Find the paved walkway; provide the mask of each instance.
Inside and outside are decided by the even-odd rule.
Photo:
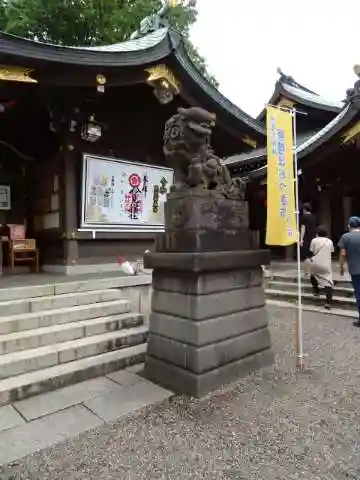
[[[97,378],[17,402],[11,405],[0,407],[0,465],[10,462],[74,436],[93,428],[98,427],[105,422],[113,421],[138,409],[165,399],[169,397],[171,393],[144,379],[139,374],[143,369],[143,364],[109,374],[105,377]]]
[[[360,480],[360,377],[359,373],[360,355],[360,330],[353,327],[350,319],[311,313],[304,313],[305,348],[308,370],[300,375],[294,372],[294,333],[295,309],[268,308],[271,315],[271,330],[276,360],[275,368],[269,368],[243,379],[234,385],[200,400],[190,399],[184,396],[176,396],[157,405],[146,408],[112,423],[99,426],[88,432],[33,455],[0,470],[1,480],[136,480],[170,479],[262,480]]]

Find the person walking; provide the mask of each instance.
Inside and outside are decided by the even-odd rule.
[[[358,313],[358,320],[352,324],[357,327],[360,327],[360,217],[353,216],[349,218],[348,224],[349,232],[343,234],[338,242],[338,246],[340,250],[339,265],[340,263],[340,275],[344,277],[345,269],[345,264],[347,263],[354,291]]]
[[[334,251],[334,246],[332,240],[328,238],[326,229],[320,225],[317,229],[317,236],[312,240],[309,248],[311,257],[307,260],[309,267],[310,279],[313,289],[314,296],[320,296],[320,288],[324,289],[326,298],[325,305],[325,309],[331,309],[333,293],[332,262],[332,254]]]
[[[317,225],[316,216],[314,215],[312,207],[310,203],[304,203],[302,210],[302,214],[300,220],[300,245],[301,249],[300,253],[302,262],[303,261],[311,257],[310,246],[311,242],[316,236],[317,229]]]

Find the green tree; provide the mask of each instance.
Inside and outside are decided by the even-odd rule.
[[[132,33],[137,30],[142,19],[158,10],[161,6],[161,0],[0,0],[0,28],[5,32],[35,40],[63,45],[86,46],[109,44],[123,41],[129,38]],[[196,0],[187,0],[170,11],[169,18],[170,25],[185,37],[189,55],[202,75],[216,86],[218,85],[215,78],[208,72],[206,62],[189,40],[189,32],[191,25],[195,22],[197,17]]]

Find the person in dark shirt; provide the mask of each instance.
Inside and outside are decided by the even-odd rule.
[[[360,328],[360,218],[353,216],[350,217],[348,222],[349,228],[349,232],[342,235],[338,243],[340,251],[339,264],[340,262],[340,275],[343,276],[345,272],[345,263],[347,262],[355,295],[359,318],[353,325]]]
[[[300,220],[300,236],[301,256],[301,260],[305,260],[311,257],[310,246],[312,240],[316,237],[317,231],[317,225],[316,216],[313,214],[312,207],[309,203],[304,203]]]

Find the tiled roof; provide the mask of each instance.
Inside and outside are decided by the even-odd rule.
[[[342,122],[351,110],[352,105],[348,104],[337,116],[324,127],[316,133],[306,140],[298,145],[296,149],[296,153],[301,157],[305,156],[308,150],[313,150],[317,146],[322,144],[326,141],[326,137],[334,130],[334,134],[342,128]],[[265,175],[267,168],[266,164],[260,168],[251,172],[250,175],[251,176],[257,177]]]
[[[66,47],[69,48],[74,48],[78,50],[94,51],[103,52],[131,52],[135,51],[144,50],[155,46],[163,40],[166,36],[168,32],[168,28],[162,28],[156,31],[139,38],[118,43],[110,45],[106,45],[89,47]]]
[[[249,152],[237,155],[231,156],[224,160],[224,164],[230,167],[240,166],[244,164],[256,162],[260,159],[266,157],[266,146],[265,148],[261,148],[253,150]],[[310,131],[297,136],[297,140],[298,150],[301,147],[317,135],[318,131]]]
[[[310,92],[287,84],[281,81],[282,88],[286,91],[291,95],[301,98],[306,101],[316,104],[320,106],[329,106],[327,107],[342,109],[344,106],[344,102],[339,102],[326,100],[322,97],[316,94],[310,93]]]

